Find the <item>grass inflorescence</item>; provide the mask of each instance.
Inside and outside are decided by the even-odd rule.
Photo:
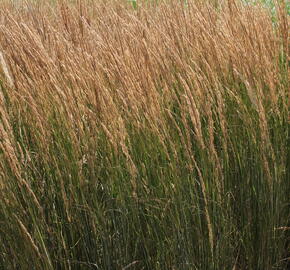
[[[269,10],[261,5],[246,5],[238,1],[177,1],[138,1],[133,4],[127,1],[42,1],[20,3],[2,1],[0,6],[0,269],[121,269],[244,270],[287,269],[289,265],[290,222],[289,198],[290,188],[289,85],[289,47],[287,10],[283,1],[276,6],[277,16],[274,24]]]

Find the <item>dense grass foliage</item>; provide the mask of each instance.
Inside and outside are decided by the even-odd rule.
[[[248,5],[232,1],[181,1],[137,2],[135,7],[127,1],[37,1],[21,5],[1,0],[0,12],[0,269],[53,269],[202,270],[264,270],[289,268],[290,226],[289,194],[290,190],[289,83],[289,49],[287,8],[282,0],[276,8],[277,16],[274,24],[270,10],[258,5]]]

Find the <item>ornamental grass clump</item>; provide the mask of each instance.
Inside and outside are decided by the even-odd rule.
[[[288,28],[289,18],[282,2],[276,6],[277,18],[273,24],[271,12],[261,5],[246,5],[238,1],[186,1],[135,2],[134,6],[127,1],[29,1],[19,4],[9,1],[0,2],[0,267],[4,269],[199,269],[278,269],[285,270],[289,265],[289,196],[290,192],[289,89],[289,51]]]

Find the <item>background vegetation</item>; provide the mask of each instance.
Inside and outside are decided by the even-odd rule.
[[[247,5],[237,1],[180,1],[139,2],[134,6],[126,1],[62,1],[21,2],[1,1],[0,10],[0,269],[113,269],[246,270],[289,269],[289,204],[290,182],[289,91],[289,53],[287,3],[282,1],[275,6],[275,22],[270,10],[260,5]]]

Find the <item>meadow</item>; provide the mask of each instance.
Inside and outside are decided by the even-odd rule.
[[[138,1],[133,3],[126,0],[91,1],[45,0],[20,2],[4,0],[0,2],[0,269],[11,270],[97,269],[108,270],[290,270],[290,172],[289,19],[287,1],[277,1],[274,10],[260,4],[247,4],[239,0]]]

